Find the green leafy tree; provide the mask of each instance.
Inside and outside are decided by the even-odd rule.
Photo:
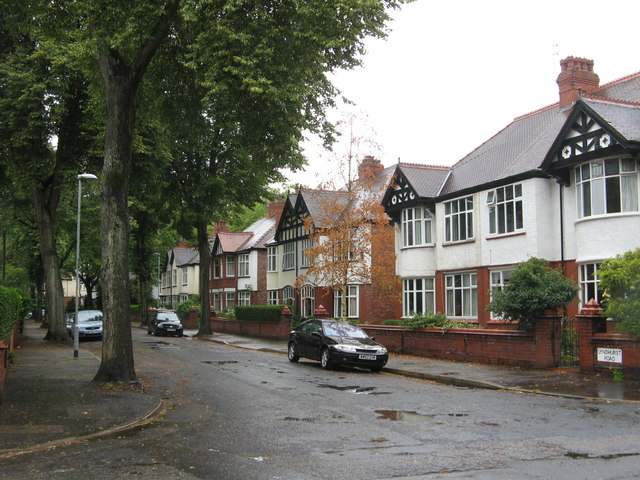
[[[27,14],[17,24],[33,35],[24,48],[48,47],[56,59],[55,65],[72,66],[82,72],[81,84],[86,87],[96,111],[102,105],[107,116],[102,133],[104,141],[102,176],[101,240],[102,270],[101,282],[105,327],[102,358],[96,381],[126,381],[135,379],[129,315],[129,190],[136,140],[136,118],[144,90],[161,85],[174,88],[162,90],[162,98],[177,93],[181,86],[188,87],[189,105],[202,106],[200,123],[193,124],[193,134],[178,138],[182,147],[170,149],[176,163],[194,161],[201,165],[211,164],[206,177],[201,178],[205,188],[196,187],[186,203],[208,210],[201,215],[184,215],[197,232],[199,248],[205,254],[207,241],[205,224],[214,218],[209,214],[236,202],[251,204],[264,196],[259,184],[277,179],[274,170],[286,166],[298,169],[304,162],[298,145],[305,131],[324,132],[328,140],[332,132],[324,117],[324,110],[332,104],[336,91],[326,73],[358,65],[365,36],[384,36],[385,23],[389,18],[386,9],[399,6],[402,0],[312,0],[304,2],[248,0],[240,1],[145,0],[140,2],[118,3],[100,0],[59,1],[45,0],[26,3]],[[50,135],[31,135],[32,129],[21,130],[23,147],[29,144],[31,157],[24,156],[24,164],[44,172],[56,170],[28,164],[34,158],[51,159]],[[51,69],[41,68],[37,74],[58,86],[73,84],[51,76]],[[24,8],[4,0],[0,5],[9,19]],[[50,110],[41,101],[52,99],[51,95],[35,95],[43,119]],[[176,75],[176,65],[193,70],[193,76]],[[154,59],[157,73],[166,72],[164,76],[146,77]],[[47,272],[47,284],[52,290],[56,280]],[[157,55],[173,48],[180,56]],[[56,195],[54,191],[49,211],[55,213]],[[59,179],[54,174],[46,185],[58,185]],[[214,189],[220,197],[202,197]],[[52,220],[38,215],[38,225]],[[47,261],[44,270],[53,271]],[[200,268],[208,274],[206,263]]]
[[[604,291],[604,310],[603,314],[616,319],[616,326],[620,331],[640,336],[640,248],[620,255],[613,259],[603,262],[598,270],[598,278]]]
[[[520,329],[527,331],[533,330],[537,319],[542,317],[548,309],[566,308],[574,299],[578,288],[559,271],[549,268],[547,260],[533,257],[517,266],[503,290],[494,292],[493,301],[488,305],[488,309],[495,314],[509,320],[519,322]]]

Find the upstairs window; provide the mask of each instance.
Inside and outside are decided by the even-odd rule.
[[[249,277],[249,254],[240,254],[238,257],[238,276],[241,277]]]
[[[402,210],[402,229],[403,247],[419,246],[432,244],[432,216],[428,209],[419,207]]]
[[[489,210],[489,226],[490,234],[504,234],[513,232],[523,229],[522,187],[521,183],[498,188],[487,193],[487,203]]]
[[[276,272],[277,270],[277,246],[273,246],[268,248],[267,272]]]
[[[226,277],[234,277],[235,275],[235,257],[233,256],[226,256]]]
[[[464,198],[445,203],[445,242],[455,242],[473,239],[473,197],[469,196]]]
[[[214,257],[213,262],[213,279],[217,279],[222,277],[221,258],[219,257]]]
[[[183,285],[187,285],[188,283],[188,268],[182,268],[182,283]]]
[[[295,242],[291,242],[283,245],[283,270],[289,270],[295,268]]]
[[[302,240],[302,253],[301,266],[304,267],[309,267],[311,264],[311,258],[307,255],[307,251],[313,246],[311,238],[306,238]]]
[[[578,218],[582,218],[599,215],[638,211],[638,178],[636,160],[629,158],[611,158],[613,159],[599,160],[583,164],[575,168],[575,181],[576,185]]]

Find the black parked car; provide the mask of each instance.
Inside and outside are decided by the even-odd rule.
[[[388,353],[386,348],[367,335],[363,329],[351,323],[334,320],[321,320],[313,319],[305,322],[291,332],[288,344],[288,360],[295,363],[302,357],[320,361],[322,368],[328,369],[335,365],[353,366],[367,368],[373,371],[380,371],[387,362],[388,358]]]
[[[157,311],[149,321],[148,330],[147,334],[162,335],[175,335],[179,337],[183,337],[183,327],[176,313],[172,311]]]

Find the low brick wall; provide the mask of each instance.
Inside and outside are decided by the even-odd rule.
[[[264,338],[277,339],[287,339],[291,330],[291,323],[290,318],[285,319],[281,318],[279,323],[272,323],[232,320],[230,319],[216,317],[211,319],[211,327],[214,332],[227,333]]]
[[[607,372],[611,370],[621,370],[625,377],[640,379],[640,338],[635,336],[616,332],[614,322],[605,320],[600,314],[601,310],[597,305],[587,305],[576,318],[580,361],[580,371],[584,373],[599,372]],[[604,350],[614,354],[598,356]]]
[[[548,368],[558,366],[560,358],[561,334],[561,318],[557,316],[541,318],[536,323],[536,328],[534,332],[498,329],[452,329],[444,332],[439,328],[429,328],[410,330],[396,326],[363,326],[367,333],[386,346],[392,352],[399,352],[403,354],[445,359],[457,361],[538,368]]]

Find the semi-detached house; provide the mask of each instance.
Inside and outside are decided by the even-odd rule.
[[[492,291],[503,288],[515,266],[531,257],[544,258],[580,284],[580,297],[567,312],[570,317],[590,298],[601,299],[597,275],[600,262],[640,246],[639,176],[640,126],[640,72],[601,86],[591,60],[570,57],[561,61],[558,102],[518,118],[450,168],[400,163],[395,167],[394,180],[381,201],[398,228],[396,237],[397,271],[403,282],[403,315],[440,311],[450,317],[473,321],[485,325],[498,321],[486,310]]]

